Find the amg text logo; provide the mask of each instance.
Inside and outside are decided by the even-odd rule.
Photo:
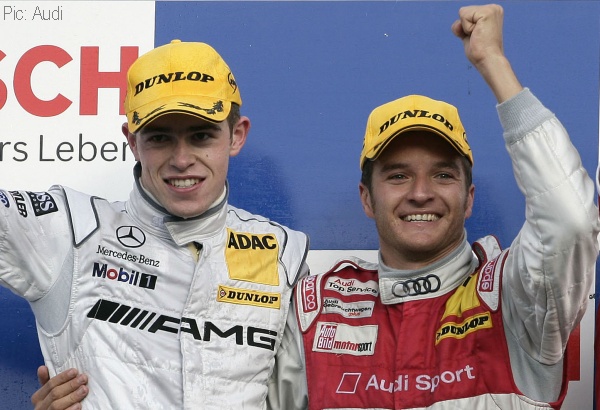
[[[180,333],[189,333],[195,340],[207,342],[215,342],[215,338],[222,339],[232,339],[236,345],[244,345],[273,351],[275,346],[278,333],[272,330],[251,326],[246,326],[239,324],[223,330],[214,323],[209,321],[204,322],[202,330],[195,318],[179,318],[165,315],[103,299],[99,299],[87,314],[87,318],[103,321],[111,324],[129,327],[154,334],[164,332],[176,335]]]

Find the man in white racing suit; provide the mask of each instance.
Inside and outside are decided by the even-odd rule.
[[[78,384],[74,394],[84,397],[83,408],[110,409],[266,409],[268,388],[287,321],[293,285],[306,272],[305,259],[309,243],[306,235],[229,205],[227,180],[228,160],[240,152],[250,127],[249,119],[239,114],[241,99],[235,78],[219,54],[207,44],[173,41],[138,58],[129,69],[125,109],[128,121],[122,127],[137,162],[134,170],[135,184],[128,201],[112,203],[56,185],[46,192],[1,191],[0,283],[28,300],[35,314],[41,348],[50,376],[73,368],[86,375],[70,381]],[[50,390],[47,400],[58,397],[59,392]]]
[[[415,95],[392,101],[373,110],[367,124],[360,164],[363,175],[359,190],[365,213],[375,220],[380,242],[379,265],[353,260],[342,262],[324,275],[304,277],[297,286],[296,303],[304,344],[310,409],[527,409],[560,408],[567,390],[565,349],[572,330],[577,326],[587,306],[598,250],[598,210],[594,203],[594,185],[559,120],[518,82],[502,49],[503,9],[496,5],[464,7],[452,29],[464,42],[466,55],[492,89],[517,182],[526,199],[526,221],[509,248],[502,250],[493,236],[483,238],[470,246],[463,225],[472,212],[474,189],[470,174],[474,159],[456,108],[446,103]]]

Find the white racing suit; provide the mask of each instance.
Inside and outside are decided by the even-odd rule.
[[[83,403],[84,409],[266,409],[269,382],[286,324],[293,285],[306,272],[305,263],[308,241],[305,235],[227,204],[226,191],[221,202],[199,217],[185,220],[170,216],[156,204],[136,184],[128,202],[112,203],[57,186],[47,192],[1,191],[0,283],[29,301],[35,315],[42,352],[52,375],[71,367],[89,375],[90,393]]]
[[[594,203],[594,186],[561,124],[528,90],[497,106],[517,182],[526,199],[526,221],[509,248],[502,251],[492,236],[484,238],[472,250],[466,241],[450,255],[430,266],[416,271],[398,271],[385,266],[355,261],[337,266],[331,273],[303,278],[297,286],[296,308],[304,340],[310,409],[535,409],[560,407],[567,387],[564,353],[569,336],[584,314],[593,280],[598,249],[598,210]]]

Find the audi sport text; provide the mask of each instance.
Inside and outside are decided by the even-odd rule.
[[[337,389],[336,393],[341,394],[353,394],[358,390],[373,391],[383,391],[391,393],[400,392],[409,392],[415,389],[422,391],[427,391],[432,393],[442,386],[466,382],[477,379],[474,370],[475,368],[468,364],[457,370],[448,370],[444,371],[439,374],[425,374],[415,375],[403,374],[397,375],[395,380],[388,380],[375,374],[365,376],[361,373],[351,372],[343,373]]]

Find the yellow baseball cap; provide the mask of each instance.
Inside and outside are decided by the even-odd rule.
[[[415,130],[431,132],[442,137],[473,164],[473,158],[471,149],[468,143],[465,131],[456,108],[448,103],[419,95],[410,95],[387,103],[376,108],[372,111],[368,118],[362,151],[360,157],[360,166],[361,170],[367,160],[375,160],[387,146],[392,139],[405,132]]]
[[[242,101],[236,81],[229,67],[219,54],[208,44],[197,42],[183,42],[179,40],[173,40],[169,44],[158,47],[139,57],[130,67],[127,74],[127,92],[124,105],[130,132],[134,132],[159,116],[169,113],[183,113],[197,116],[212,122],[220,122],[226,119],[230,112],[232,102],[241,105]]]

